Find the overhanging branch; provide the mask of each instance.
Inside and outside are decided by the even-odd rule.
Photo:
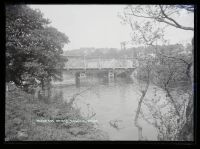
[[[165,13],[161,5],[159,5],[159,7],[161,11],[162,15],[163,14],[164,18],[166,18],[168,20],[170,20],[168,21],[164,20],[166,19],[163,19],[163,17],[161,18],[155,18],[157,21],[162,22],[163,22],[170,25],[175,27],[178,28],[186,30],[192,30],[193,32],[194,28],[192,27],[186,27],[181,25],[173,19],[167,15]],[[168,22],[170,21],[171,21],[172,22]]]

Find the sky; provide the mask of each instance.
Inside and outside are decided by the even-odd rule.
[[[118,14],[123,12],[123,8],[127,5],[30,5],[31,8],[36,9],[40,9],[44,16],[46,18],[50,19],[51,25],[67,35],[69,37],[70,43],[65,46],[63,50],[70,50],[82,48],[86,47],[103,48],[121,48],[120,43],[124,41],[130,41],[131,39],[130,32],[131,34],[131,28],[127,25],[122,25],[120,17],[119,19]],[[176,29],[173,27],[169,27],[165,35],[165,38],[168,39],[170,44],[179,43],[184,43],[191,42],[193,35],[193,31],[185,31],[180,29]],[[176,18],[181,24],[188,26],[194,26],[194,20],[193,15],[189,15],[183,12],[183,17]]]

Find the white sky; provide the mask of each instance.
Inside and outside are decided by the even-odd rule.
[[[51,19],[51,25],[67,35],[69,37],[70,43],[65,46],[64,50],[68,50],[77,49],[81,47],[110,48],[120,48],[120,42],[127,41],[131,41],[130,34],[131,30],[129,26],[122,25],[119,17],[117,16],[120,11],[122,14],[125,5],[30,5],[33,9],[38,8],[43,13],[45,18]],[[176,29],[173,27],[169,27],[169,29],[167,30],[165,38],[169,39],[170,43],[181,43],[190,42],[193,36],[193,31],[185,31],[180,29]],[[177,20],[184,25],[189,26],[194,26],[194,20],[193,15],[189,15],[184,13],[182,17],[177,18]]]

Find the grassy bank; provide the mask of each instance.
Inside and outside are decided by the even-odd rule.
[[[33,95],[28,94],[16,87],[10,91],[6,91],[6,96],[5,129],[6,141],[19,141],[17,140],[26,141],[32,141],[61,140],[65,141],[70,140],[107,140],[108,136],[103,132],[96,127],[94,123],[88,122],[81,116],[80,111],[70,106],[66,103],[60,102],[59,103],[55,102],[50,104],[47,104],[34,98]],[[56,122],[56,120],[66,120],[81,121],[83,122],[74,123]],[[49,122],[42,122],[38,120],[52,120]]]

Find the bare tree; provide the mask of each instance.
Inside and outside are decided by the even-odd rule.
[[[165,64],[160,66],[165,69],[159,69],[159,67],[150,68],[152,73],[153,71],[154,76],[159,84],[155,83],[164,90],[169,101],[167,104],[172,108],[170,114],[166,115],[162,115],[161,109],[157,108],[157,110],[152,113],[154,120],[160,119],[160,126],[156,120],[153,124],[159,131],[159,134],[162,134],[162,138],[168,140],[174,140],[172,139],[182,140],[180,137],[180,132],[184,131],[185,127],[189,122],[191,127],[193,108],[192,99],[192,88],[187,92],[189,96],[188,98],[189,102],[183,101],[181,104],[177,102],[176,97],[173,97],[172,92],[174,89],[172,85],[179,76],[184,74],[177,68],[184,68],[184,72],[192,85],[193,78],[193,65],[192,58],[189,60],[185,60],[184,58],[170,55],[166,55],[156,49],[157,42],[163,43],[167,42],[163,39],[164,31],[164,26],[157,27],[155,24],[158,23],[163,23],[180,29],[193,31],[195,28],[184,26],[177,22],[173,17],[178,16],[180,11],[184,9],[190,13],[194,13],[194,6],[190,5],[141,5],[137,6],[127,6],[124,10],[124,15],[122,18],[125,23],[129,24],[133,32],[133,37],[132,35],[133,42],[150,46],[153,46],[156,50],[157,58],[154,62],[163,63],[163,59]],[[144,97],[146,93],[142,91],[142,95],[139,101],[135,119],[135,123],[140,133],[142,129],[138,124],[137,119],[138,121],[139,113],[143,118],[145,117],[141,110],[141,106],[144,101]],[[138,23],[135,18],[145,18],[145,21]],[[155,104],[151,106],[147,106],[152,110],[158,105]],[[182,64],[175,67],[173,66],[173,62]],[[175,119],[171,114],[172,113],[179,118]],[[173,126],[177,126],[175,127],[176,132],[172,131]],[[142,137],[141,132],[139,137],[140,138]],[[172,118],[173,123],[170,122]],[[181,111],[180,109],[186,109]],[[149,81],[146,82],[149,84]],[[184,67],[182,66],[184,63]]]
[[[142,128],[140,124],[139,123],[139,118],[142,111],[141,110],[142,104],[149,87],[150,83],[152,69],[155,62],[155,60],[148,56],[143,56],[141,57],[137,57],[138,62],[139,60],[140,65],[137,71],[138,71],[136,76],[138,80],[137,82],[138,82],[137,86],[139,86],[139,90],[141,94],[139,99],[135,117],[134,120],[135,125],[138,129],[138,136],[139,140],[143,140],[144,138],[142,134]],[[137,33],[135,37],[134,35],[133,42],[138,43],[139,43],[143,42],[146,46],[153,45],[154,41],[160,39],[162,35],[158,33],[160,32],[160,30],[152,31],[153,29],[151,25],[150,25],[148,21],[146,24],[139,26],[137,23],[131,24],[132,29],[136,28]],[[153,32],[153,34],[149,34],[145,31],[149,31]],[[140,36],[136,36],[139,34],[140,34]]]
[[[138,36],[137,31],[133,31],[136,29],[144,33],[142,34],[146,34],[150,33],[150,35],[155,37],[158,35],[163,37],[164,33],[164,29],[166,26],[161,27],[155,27],[154,32],[150,32],[147,28],[144,30],[140,30],[140,28],[135,28],[134,29],[133,24],[137,23],[138,24],[135,18],[142,18],[147,20],[144,23],[148,24],[148,27],[151,23],[151,27],[157,25],[156,22],[162,23],[168,25],[168,26],[172,26],[179,29],[185,30],[194,31],[194,27],[189,26],[184,26],[177,22],[176,19],[180,14],[180,12],[185,10],[189,13],[194,13],[194,5],[133,5],[128,5],[124,10],[124,14],[120,16],[124,22],[129,24],[130,25],[135,36]],[[190,75],[192,87],[193,85],[193,61],[187,62],[182,60],[182,59],[177,59],[182,61],[187,65],[187,74],[189,77]],[[147,44],[152,46],[153,42],[158,42],[154,39],[156,38],[151,38],[150,43]],[[147,41],[146,38],[150,38],[148,36],[144,37],[143,35],[141,42],[143,41]],[[194,42],[194,37],[191,42],[193,46]],[[176,59],[178,58],[174,57],[169,57],[171,58]],[[142,24],[139,24],[138,27]],[[162,26],[162,24],[158,25]],[[192,49],[192,53],[193,55],[193,51]],[[161,40],[164,41],[164,39]]]
[[[174,27],[185,30],[189,30],[194,31],[194,27],[192,27],[184,26],[177,22],[174,16],[178,16],[180,12],[180,11],[185,10],[189,12],[187,13],[194,13],[194,6],[192,5],[133,5],[135,6],[129,5],[131,6],[127,6],[124,10],[124,14],[129,18],[134,16],[135,17],[150,19],[156,21],[161,22]]]

